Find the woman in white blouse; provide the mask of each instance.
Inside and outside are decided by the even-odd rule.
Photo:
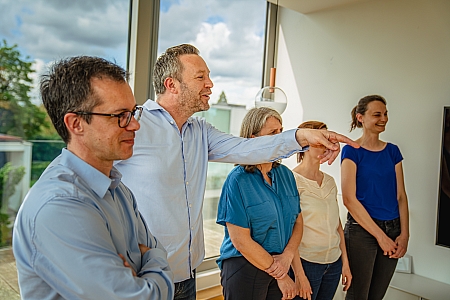
[[[300,198],[300,204],[303,217],[303,236],[299,248],[300,255],[303,269],[312,290],[311,300],[332,300],[342,274],[342,282],[345,291],[349,288],[352,278],[347,257],[344,236],[339,214],[337,199],[337,189],[333,177],[320,171],[320,161],[318,156],[324,152],[325,148],[310,147],[309,151],[302,153],[298,153],[298,164],[293,170]],[[324,123],[316,121],[309,121],[301,124],[298,128],[321,129],[328,129]]]

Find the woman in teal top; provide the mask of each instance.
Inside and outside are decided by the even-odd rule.
[[[291,299],[299,294],[300,283],[296,284],[287,274],[291,264],[298,275],[302,270],[297,249],[301,239],[303,225],[300,210],[298,193],[292,172],[286,167],[277,162],[270,162],[257,165],[238,165],[230,173],[224,184],[218,207],[217,223],[225,226],[225,235],[217,262],[221,270],[221,282],[225,299],[282,299]],[[281,116],[275,111],[269,108],[264,107],[251,109],[243,120],[241,131],[241,137],[252,138],[260,136],[277,134],[282,131]],[[303,296],[308,297],[306,291]]]

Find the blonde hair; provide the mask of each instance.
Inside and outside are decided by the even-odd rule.
[[[306,121],[299,125],[298,128],[311,129],[327,129],[327,125],[325,123],[318,121]],[[300,152],[298,153],[297,154],[297,162],[299,163],[303,160],[304,154],[304,152]]]
[[[247,113],[242,122],[240,133],[240,137],[246,138],[250,138],[254,136],[258,137],[262,129],[266,123],[268,118],[273,117],[279,121],[282,125],[282,118],[280,114],[275,110],[271,108],[267,107],[261,107],[259,108],[253,108]],[[244,168],[246,172],[253,173],[256,168],[256,165],[245,165],[241,164]],[[281,163],[277,161],[272,163],[272,168],[278,167]]]

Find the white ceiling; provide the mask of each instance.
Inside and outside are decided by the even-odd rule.
[[[304,14],[315,12],[332,8],[342,6],[359,2],[370,1],[368,0],[267,0],[267,1],[278,5],[298,12]]]

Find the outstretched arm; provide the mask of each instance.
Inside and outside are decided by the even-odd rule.
[[[339,143],[346,143],[354,147],[359,147],[359,145],[350,139],[340,134],[331,131],[311,129],[296,129],[288,130],[282,133],[271,136],[264,136],[248,139],[238,137],[221,132],[207,122],[204,133],[208,142],[208,161],[224,162],[242,164],[256,164],[273,161],[289,157],[298,152],[307,151],[309,146],[314,147],[324,147],[328,149],[321,158],[321,163],[326,161],[330,164],[334,161],[340,151],[340,147]]]

